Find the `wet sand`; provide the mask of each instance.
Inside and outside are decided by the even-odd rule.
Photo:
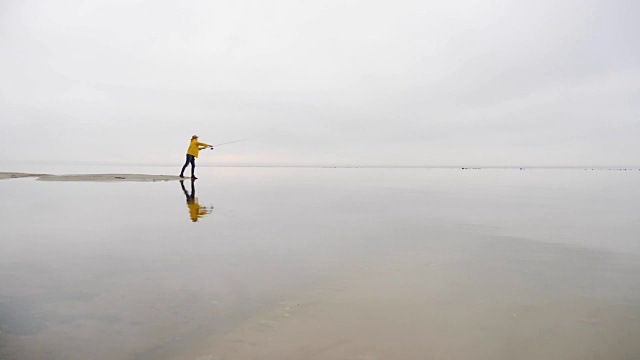
[[[60,175],[41,174],[15,173],[6,172],[4,173],[0,173],[0,179],[34,177],[42,181],[72,181],[95,182],[115,182],[124,181],[147,182],[163,181],[182,180],[186,179],[178,176],[170,175],[159,175],[137,174],[82,174]]]
[[[0,180],[7,179],[18,178],[37,177],[42,176],[46,176],[46,174],[32,174],[28,173],[8,172],[0,172]]]
[[[213,337],[177,356],[167,358],[184,360],[303,359],[448,359],[524,360],[635,359],[640,355],[640,344],[636,341],[640,330],[640,301],[626,299],[616,291],[608,293],[606,283],[583,285],[591,290],[596,288],[603,293],[582,293],[571,286],[585,277],[599,277],[592,265],[594,254],[568,248],[560,251],[565,256],[563,260],[535,261],[523,258],[527,268],[537,268],[528,275],[518,274],[519,270],[505,268],[514,266],[511,259],[503,258],[490,263],[479,261],[478,257],[440,251],[438,255],[423,253],[400,254],[379,264],[358,267],[324,280],[252,316],[227,333]],[[640,269],[636,264],[622,271],[622,276],[631,278]],[[603,254],[595,254],[600,263],[619,262]],[[545,248],[535,256],[557,255],[557,249]],[[550,277],[541,282],[526,277]]]
[[[38,180],[45,181],[77,181],[100,182],[110,182],[127,181],[144,182],[167,181],[183,180],[186,178],[180,178],[179,176],[171,175],[158,175],[136,174],[76,174],[72,175],[51,175],[38,177]]]

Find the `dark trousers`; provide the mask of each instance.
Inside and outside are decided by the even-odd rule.
[[[192,177],[194,176],[195,172],[195,157],[192,155],[187,154],[185,163],[181,171],[180,175],[183,176],[185,170],[190,163],[191,165],[191,173]]]

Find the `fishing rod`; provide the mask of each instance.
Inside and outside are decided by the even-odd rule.
[[[246,139],[242,139],[229,142],[222,143],[220,144],[210,145],[210,149],[213,150],[214,147],[229,144],[239,142],[251,139],[252,138],[244,138]]]

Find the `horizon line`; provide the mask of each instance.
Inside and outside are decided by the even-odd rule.
[[[459,165],[427,165],[405,164],[398,165],[382,164],[349,164],[313,163],[309,164],[299,163],[200,163],[196,166],[203,167],[248,167],[299,168],[407,168],[456,169],[535,169],[640,169],[640,165]],[[142,163],[110,162],[56,161],[26,161],[0,160],[0,164],[16,164],[54,166],[56,165],[77,166],[161,166],[165,167],[181,165],[176,163],[156,163],[152,162]]]

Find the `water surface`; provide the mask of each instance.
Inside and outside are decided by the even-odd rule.
[[[190,181],[144,183],[43,182],[28,178],[0,181],[0,357],[10,359],[67,359],[258,358],[422,358],[427,352],[434,358],[483,358],[506,359],[563,358],[628,359],[640,354],[636,341],[640,325],[640,173],[573,170],[345,169],[301,168],[202,168],[192,190]],[[174,168],[108,169],[102,172],[172,174]],[[430,341],[404,333],[407,328],[414,334],[429,334]],[[305,309],[293,314],[292,303]],[[289,308],[286,318],[277,309]],[[305,327],[316,323],[315,332]]]

